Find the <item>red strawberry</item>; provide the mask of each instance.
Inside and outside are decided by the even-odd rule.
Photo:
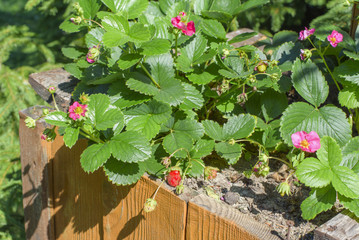
[[[180,184],[181,178],[180,171],[178,170],[171,170],[167,176],[167,182],[170,186],[175,187]]]

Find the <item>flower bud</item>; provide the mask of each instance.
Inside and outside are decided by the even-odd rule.
[[[150,212],[154,210],[155,210],[155,209],[157,205],[157,203],[155,199],[149,198],[148,198],[145,203],[144,206],[143,210],[146,212]]]
[[[289,195],[287,196],[291,195],[291,188],[288,182],[286,181],[278,185],[276,189],[281,196],[283,197],[285,195]]]
[[[48,91],[52,94],[54,94],[56,91],[56,87],[52,86],[51,85],[48,89]]]
[[[176,186],[176,194],[180,195],[181,194],[183,193],[184,189],[184,188],[183,184],[179,184],[181,185]]]
[[[100,49],[99,51],[100,46],[92,46],[94,47],[90,48],[86,56],[86,58],[87,62],[92,63],[94,63],[96,61],[100,54]]]
[[[246,93],[242,93],[237,96],[237,101],[239,104],[244,103],[248,100],[247,94]]]
[[[228,142],[230,145],[234,145],[236,143],[235,138],[234,140],[233,138],[228,141]]]
[[[45,140],[49,142],[53,142],[51,141],[55,140],[56,136],[55,130],[54,128],[50,129],[51,128],[46,128],[43,132],[42,136],[41,134],[41,139],[44,140]]]
[[[25,123],[28,128],[35,128],[36,126],[36,120],[30,117],[28,117],[25,119]]]
[[[262,152],[259,156],[259,160],[265,164],[269,163],[268,162],[269,157],[265,154],[263,153]]]
[[[49,109],[48,108],[44,108],[43,110],[42,108],[43,115],[45,116],[49,114]]]
[[[171,162],[171,161],[170,157],[163,157],[161,163],[167,168],[170,166]]]
[[[82,104],[88,104],[90,100],[89,97],[89,95],[84,93],[84,92],[80,95],[79,100],[80,100]]]
[[[261,73],[264,73],[266,71],[268,64],[262,61],[260,61],[255,68],[255,70]]]
[[[204,175],[205,179],[209,180],[214,179],[216,178],[217,174],[217,172],[219,169],[215,167],[207,166],[204,170]]]
[[[78,25],[82,22],[82,18],[79,16],[75,17],[70,18],[70,20],[73,24]]]
[[[254,75],[250,75],[249,74],[248,79],[251,83],[255,83],[257,79],[256,78]]]
[[[301,60],[304,61],[310,58],[311,58],[312,54],[312,52],[308,49],[302,50],[304,49],[300,49],[301,54],[300,55]]]

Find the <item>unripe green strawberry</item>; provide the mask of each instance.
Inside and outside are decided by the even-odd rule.
[[[157,202],[153,199],[152,198],[148,198],[145,203],[143,211],[144,210],[146,212],[150,212],[154,210],[155,210],[156,206],[157,206]]]
[[[209,167],[206,167],[204,171],[204,175],[205,179],[209,180],[211,179],[215,179],[217,175],[217,171],[219,170],[218,168],[207,166]]]

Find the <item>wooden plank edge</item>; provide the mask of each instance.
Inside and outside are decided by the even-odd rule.
[[[345,210],[337,215],[325,223],[318,228],[314,230],[314,240],[359,240],[359,218],[349,211]]]
[[[28,129],[25,123],[26,117],[36,118],[41,116],[42,110],[46,106],[35,106],[33,107],[19,111],[20,120],[19,125],[20,153],[22,182],[23,200],[26,239],[36,240],[41,239],[55,239],[55,233],[52,209],[50,207],[50,199],[52,199],[52,168],[51,164],[48,164],[49,157],[51,157],[51,144],[40,139],[43,130],[49,126],[42,120],[38,122],[35,129]]]
[[[227,220],[237,227],[238,231],[248,232],[249,233],[257,239],[266,240],[276,240],[283,239],[273,231],[267,226],[257,221],[251,217],[242,213],[238,210],[232,207],[214,199],[204,195],[200,194],[189,201],[190,204],[194,204],[205,209],[214,214],[222,218]]]

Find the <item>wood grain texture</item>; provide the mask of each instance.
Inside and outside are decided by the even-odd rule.
[[[355,217],[355,215],[347,210],[344,211],[325,223],[318,228],[314,230],[314,240],[359,240],[359,218]]]
[[[231,44],[233,46],[237,48],[247,45],[252,45],[258,42],[267,38],[266,36],[260,33],[258,33],[258,34],[244,41]],[[246,33],[255,32],[251,29],[247,28],[242,28],[235,31],[227,33],[226,37],[228,38],[228,42],[229,41],[236,36],[241,34]],[[264,46],[262,46],[258,48],[262,50],[264,49]]]
[[[186,202],[182,200],[172,193],[162,187],[158,192],[156,197],[157,207],[153,212],[147,213],[142,211],[145,200],[153,195],[160,183],[154,182],[145,176],[140,179],[138,183],[132,186],[126,187],[125,192],[123,187],[115,186],[110,183],[105,185],[107,195],[104,199],[105,212],[108,212],[104,217],[104,232],[105,239],[114,239],[123,240],[138,239],[159,240],[163,239],[174,240],[185,240],[185,234],[186,215],[187,207]]]
[[[59,68],[43,72],[38,73],[34,73],[29,76],[29,82],[32,87],[37,93],[39,96],[50,104],[53,104],[53,100],[48,90],[49,87],[52,86],[56,87],[55,99],[60,110],[66,111],[71,103],[71,94],[79,81],[63,69]]]
[[[201,194],[189,201],[188,208],[187,219],[186,240],[194,240],[201,239],[216,240],[220,239],[227,240],[260,240],[278,240],[282,239],[276,235],[266,226],[258,222],[252,218],[241,213],[232,207],[224,204],[209,197],[202,195]]]
[[[41,107],[34,107],[19,112],[20,117],[19,128],[20,148],[22,172],[23,209],[24,207],[25,226],[26,238],[32,240],[54,239],[54,223],[52,220],[52,209],[50,208],[49,201],[52,195],[52,188],[51,183],[52,175],[51,167],[48,163],[48,160],[51,154],[51,144],[41,140],[40,137],[46,126],[45,122],[40,121],[35,129],[31,129],[27,128],[24,121],[28,115],[35,118],[41,115]]]

